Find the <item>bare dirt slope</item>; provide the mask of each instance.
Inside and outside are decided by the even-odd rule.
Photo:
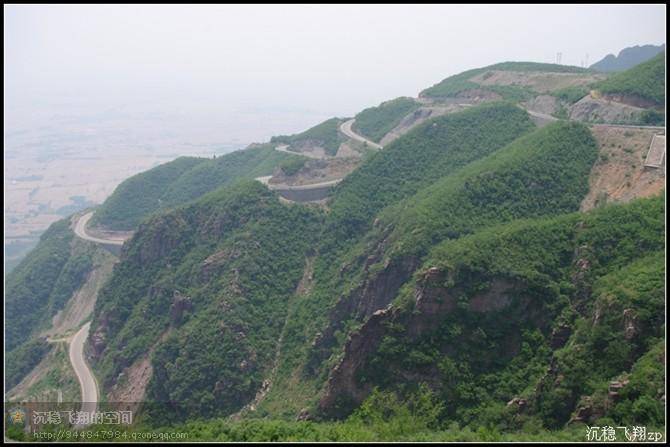
[[[594,126],[592,132],[600,147],[600,155],[592,169],[589,180],[590,188],[580,207],[581,211],[586,211],[606,203],[621,202],[627,202],[636,198],[652,196],[663,190],[665,186],[665,168],[647,168],[643,166],[653,136],[656,131],[648,129],[630,129]]]
[[[99,250],[96,254],[97,258],[96,266],[90,273],[87,280],[80,289],[78,289],[67,303],[64,309],[58,312],[53,318],[52,323],[52,327],[43,334],[46,336],[54,336],[67,333],[75,329],[91,315],[100,289],[104,283],[111,274],[116,258],[104,250]]]
[[[292,186],[307,185],[326,182],[343,178],[355,169],[363,160],[359,157],[338,158],[340,157],[326,160],[308,160],[303,167],[294,174],[289,176],[285,175],[281,169],[277,168],[269,180],[269,184],[274,185],[285,185]]]
[[[450,113],[452,113],[464,110],[468,105],[461,104],[457,104],[441,105],[442,106],[434,105],[421,107],[404,117],[399,124],[395,127],[387,134],[380,141],[382,145],[386,145],[415,128],[417,126],[430,119]]]
[[[553,91],[567,87],[579,86],[586,85],[605,78],[605,76],[600,74],[568,73],[526,72],[492,70],[474,76],[470,80],[484,86],[493,85],[512,85],[528,87],[540,93],[544,93]]]
[[[539,95],[522,104],[527,109],[538,112],[543,114],[552,115],[557,112],[559,105],[558,99],[556,97],[549,95]]]
[[[146,392],[146,388],[153,374],[153,368],[151,364],[151,358],[157,346],[166,340],[170,333],[170,329],[167,329],[160,337],[158,341],[151,347],[147,353],[141,356],[131,365],[123,370],[120,377],[107,395],[107,402],[124,402],[135,403],[143,401]]]
[[[622,123],[635,123],[639,121],[640,117],[644,111],[644,109],[630,105],[588,95],[577,102],[570,107],[569,114],[571,120],[591,122]]]

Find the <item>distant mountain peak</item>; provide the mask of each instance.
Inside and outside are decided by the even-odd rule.
[[[613,54],[609,54],[599,61],[590,66],[589,68],[603,72],[617,72],[626,70],[646,61],[652,58],[661,52],[665,51],[665,44],[659,45],[638,45],[625,48],[619,52],[618,57]]]

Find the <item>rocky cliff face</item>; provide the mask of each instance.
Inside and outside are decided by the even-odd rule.
[[[388,305],[397,294],[398,290],[410,277],[418,265],[419,261],[417,257],[408,257],[392,260],[388,260],[384,263],[384,267],[379,273],[371,273],[367,270],[377,257],[371,255],[366,261],[364,268],[367,273],[362,283],[349,294],[341,297],[329,314],[329,323],[325,330],[317,336],[312,345],[311,356],[306,368],[308,372],[315,373],[321,366],[322,362],[330,356],[336,344],[335,333],[343,328],[343,323],[348,319],[352,318],[359,321],[363,321]]]
[[[340,416],[347,413],[365,399],[373,387],[373,383],[360,381],[359,374],[390,332],[389,328],[399,325],[403,327],[403,343],[411,343],[437,328],[447,314],[455,310],[463,291],[446,285],[448,273],[437,268],[429,268],[424,272],[415,286],[413,303],[410,310],[392,306],[375,311],[358,331],[351,334],[345,345],[343,357],[331,372],[319,403],[319,411],[325,416]],[[499,311],[511,304],[514,290],[518,285],[509,280],[500,278],[493,280],[488,289],[471,297],[467,306],[469,311],[475,313],[485,313]],[[430,383],[436,381],[430,376],[437,373],[436,368],[429,368],[427,374],[418,374],[414,371],[402,371],[402,375]],[[532,310],[530,303],[525,303],[529,306],[528,317],[541,320],[541,316]]]

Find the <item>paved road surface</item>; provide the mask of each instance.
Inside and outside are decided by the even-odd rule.
[[[384,148],[380,145],[358,134],[352,130],[352,126],[355,120],[356,119],[351,119],[341,124],[340,131],[350,138],[351,138],[364,143],[367,143],[367,145],[377,149],[381,149]]]
[[[305,190],[316,189],[325,187],[329,186],[333,186],[339,183],[342,179],[341,178],[319,183],[308,184],[302,185],[292,185],[272,184],[268,184],[269,189],[274,190],[278,189],[281,190]],[[262,181],[263,177],[255,179],[261,181]]]
[[[93,210],[92,212],[87,213],[80,217],[75,226],[74,233],[80,238],[89,241],[101,244],[119,245],[123,245],[124,240],[114,239],[103,239],[99,238],[89,235],[86,231],[86,225],[93,215]]]
[[[69,355],[70,361],[77,376],[81,387],[81,398],[82,404],[81,411],[89,413],[97,411],[98,393],[96,381],[84,358],[84,344],[88,335],[91,322],[87,323],[75,334],[70,343]],[[84,427],[89,424],[76,424],[75,427]]]

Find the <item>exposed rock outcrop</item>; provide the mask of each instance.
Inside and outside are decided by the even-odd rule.
[[[623,313],[624,336],[626,340],[630,340],[634,338],[639,332],[638,322],[636,312],[632,309],[625,309]]]
[[[100,319],[97,327],[93,333],[89,337],[89,343],[91,355],[96,360],[100,358],[106,347],[107,336],[106,336],[109,325],[109,320],[107,315],[103,315]]]
[[[581,399],[574,414],[568,422],[569,425],[576,422],[591,423],[605,415],[605,408],[595,403],[593,397],[587,396]]]
[[[131,256],[135,257],[134,261],[139,265],[148,265],[156,261],[167,257],[171,251],[184,242],[183,233],[189,224],[177,213],[162,214],[148,223],[140,225],[134,239],[142,241],[131,245],[140,248],[132,253],[124,251],[121,257]],[[131,246],[126,244],[123,249],[126,250],[126,246]]]
[[[527,400],[523,398],[515,397],[507,403],[506,407],[512,409],[517,413],[521,413],[526,409],[528,405],[528,401]]]
[[[389,332],[389,326],[400,325],[404,328],[403,343],[411,343],[423,335],[437,328],[446,314],[454,310],[458,304],[458,297],[462,295],[462,290],[447,288],[445,284],[447,273],[437,268],[429,268],[424,272],[415,289],[413,310],[407,311],[391,306],[374,312],[359,330],[351,334],[345,346],[343,357],[331,372],[318,407],[320,412],[329,417],[342,416],[364,400],[371,391],[373,384],[368,382],[361,383],[357,378],[358,372],[378,349],[383,339]],[[513,282],[503,279],[494,279],[487,290],[470,297],[469,311],[483,313],[500,310],[510,305],[512,293],[516,286]],[[529,308],[528,315],[533,315],[531,303],[525,303],[524,307]]]
[[[204,282],[206,282],[212,278],[220,269],[225,267],[228,262],[237,258],[241,255],[241,251],[236,247],[220,250],[216,252],[204,260],[201,265],[201,270],[200,279]]]
[[[308,372],[315,372],[325,359],[329,357],[332,349],[336,342],[335,333],[342,328],[343,322],[352,318],[361,321],[387,306],[393,299],[402,285],[410,278],[413,271],[417,268],[419,261],[417,257],[402,257],[404,258],[388,259],[383,263],[383,268],[379,273],[368,275],[361,285],[345,296],[341,297],[329,314],[329,324],[316,338],[312,345],[312,350],[307,367]],[[378,261],[377,255],[372,255],[365,260],[364,268],[367,272],[369,267]]]
[[[177,325],[181,322],[184,312],[192,309],[192,301],[190,297],[184,296],[178,291],[174,291],[172,303],[170,307],[170,321],[173,325]]]
[[[583,98],[571,106],[569,110],[569,116],[571,120],[590,122],[615,123],[619,124],[628,123],[634,123],[638,122],[644,109],[625,104],[604,99],[595,98],[589,95]]]

